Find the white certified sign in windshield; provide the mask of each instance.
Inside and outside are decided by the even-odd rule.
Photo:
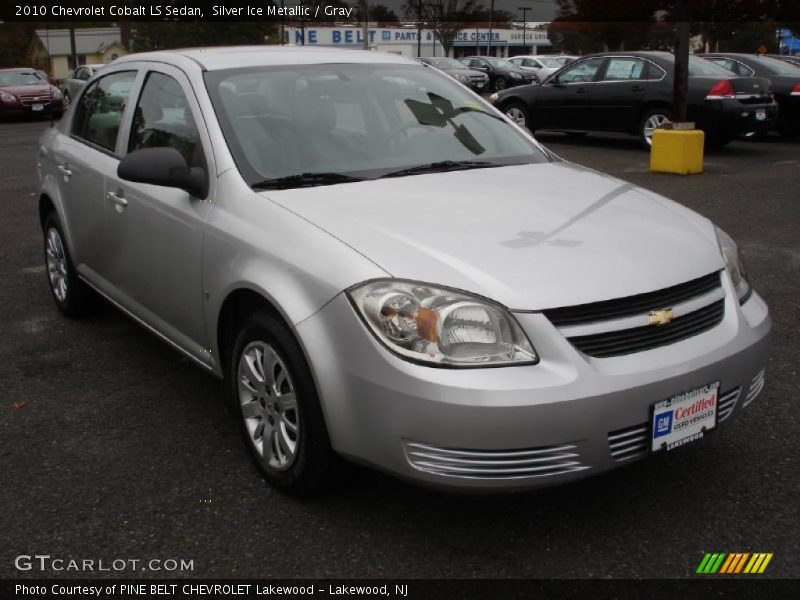
[[[684,444],[701,438],[705,432],[715,427],[719,392],[719,381],[681,393],[655,404],[653,408],[651,447],[652,451],[663,450],[671,450]]]

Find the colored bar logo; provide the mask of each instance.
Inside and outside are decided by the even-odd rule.
[[[741,573],[750,574],[757,574],[764,573],[767,566],[773,557],[773,553],[706,553],[696,571],[697,574],[737,574]]]

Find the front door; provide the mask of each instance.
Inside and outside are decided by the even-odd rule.
[[[587,116],[589,129],[627,133],[636,131],[643,108],[650,96],[649,91],[659,77],[664,75],[663,71],[641,59],[636,57],[610,57],[602,75],[594,87],[592,103],[594,108]],[[652,79],[648,79],[648,65],[656,72]]]
[[[592,101],[592,95],[595,85],[595,80],[606,58],[598,57],[578,61],[555,77],[549,80],[537,90],[534,121],[539,129],[550,129],[580,130],[586,128]]]
[[[112,281],[116,301],[202,362],[209,362],[203,314],[203,294],[201,277],[203,227],[211,205],[210,199],[195,198],[184,190],[121,180],[114,171],[106,180],[105,223],[110,242],[108,246],[108,276]],[[134,110],[125,151],[159,147],[173,147],[183,155],[188,165],[202,167],[209,174],[214,173],[211,149],[207,134],[196,123],[203,123],[200,110],[188,79],[178,69],[166,65],[151,68],[146,74]],[[214,189],[214,178],[211,176],[211,195]]]

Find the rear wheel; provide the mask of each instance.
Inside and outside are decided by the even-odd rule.
[[[73,264],[67,248],[61,227],[55,212],[51,212],[45,219],[44,228],[44,246],[45,264],[49,285],[54,301],[61,312],[70,317],[76,317],[85,315],[91,312],[96,303],[96,298],[88,287],[79,278]]]
[[[639,134],[642,145],[648,149],[652,146],[652,137],[655,130],[672,120],[670,111],[662,108],[657,108],[650,110],[644,114],[640,122],[639,129]]]
[[[327,430],[312,375],[297,340],[280,318],[267,311],[259,311],[249,317],[238,332],[227,371],[229,400],[234,407],[248,448],[257,465],[272,485],[287,493],[302,495],[323,487],[332,480],[340,460],[331,447]]]
[[[520,102],[512,102],[506,106],[503,110],[507,117],[508,117],[518,125],[524,128],[529,128],[529,114],[526,106]]]

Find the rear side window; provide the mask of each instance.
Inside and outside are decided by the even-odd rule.
[[[641,59],[635,58],[610,58],[604,75],[602,81],[625,81],[646,79],[646,74],[645,63]]]
[[[125,71],[111,74],[103,77],[90,85],[80,97],[72,123],[72,134],[85,141],[113,152],[115,148],[123,113],[136,75],[136,71]]]
[[[185,94],[179,82],[172,77],[158,72],[150,72],[147,77],[134,114],[128,151],[144,148],[170,147],[180,151],[189,166],[204,166],[203,153],[198,130]]]

